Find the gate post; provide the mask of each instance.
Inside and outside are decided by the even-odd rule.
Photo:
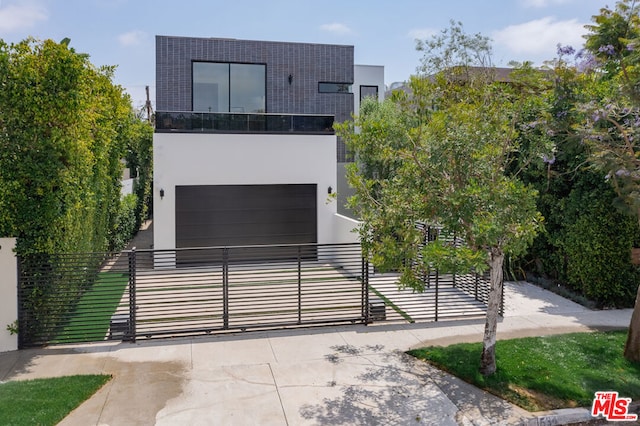
[[[368,273],[369,267],[367,259],[363,257],[361,262],[362,264],[362,270],[361,274],[362,280],[362,307],[364,322],[365,325],[370,323],[369,293],[369,286],[368,284],[369,280]]]
[[[223,269],[222,273],[223,283],[223,329],[229,329],[229,276],[228,278],[229,270],[229,250],[226,246],[223,250]]]
[[[505,294],[504,287],[504,280],[503,278],[501,285],[502,289],[501,294],[500,306],[499,311],[499,315],[500,317],[504,317],[504,292]]]
[[[136,250],[134,246],[128,255],[129,265],[129,316],[128,339],[133,343],[135,343],[137,330],[136,329],[136,312],[137,308],[136,297]]]
[[[18,309],[18,262],[14,250],[16,242],[16,238],[0,238],[0,352],[18,350],[18,335],[13,335],[7,330],[7,326],[14,327],[19,314]]]
[[[297,252],[298,284],[298,325],[302,324],[302,290],[301,283],[302,279],[301,274],[301,246],[297,246]]]
[[[439,271],[440,270],[436,269],[435,290],[435,316],[434,321],[438,322],[438,312],[439,292]]]
[[[478,296],[478,292],[479,276],[477,272],[475,272],[475,284],[474,288],[475,300],[478,301],[479,301]]]

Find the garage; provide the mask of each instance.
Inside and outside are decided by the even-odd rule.
[[[176,186],[176,248],[197,247],[292,244],[317,243],[317,184],[278,184],[276,185],[210,185]],[[267,256],[278,258],[280,254],[275,251]],[[246,257],[256,257],[255,253],[244,252]],[[258,257],[265,257],[264,252]]]

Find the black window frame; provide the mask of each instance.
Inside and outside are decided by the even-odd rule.
[[[375,100],[379,100],[379,86],[375,85],[360,85],[359,88],[359,99],[361,103],[366,97],[372,96],[374,95],[370,95],[363,97],[362,94],[362,89],[365,88],[375,88]]]
[[[318,93],[346,94],[353,94],[353,83],[343,82],[318,82]],[[336,86],[336,90],[323,90],[323,87],[327,88],[332,86]],[[347,86],[349,90],[345,91],[339,90],[339,86]]]
[[[264,67],[264,98],[265,96],[264,114],[268,113],[267,104],[268,106],[267,81],[268,79],[267,74],[268,70],[267,67],[267,63],[239,62],[215,61],[191,60],[191,112],[207,112],[205,111],[194,111],[194,100],[195,94],[194,85],[194,64],[198,63],[221,64],[225,64],[229,66],[229,83],[228,100],[229,110],[231,109],[231,71],[230,69],[231,65],[260,65]],[[230,111],[221,112],[222,113],[234,113]]]

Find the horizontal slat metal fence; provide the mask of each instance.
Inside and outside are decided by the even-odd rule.
[[[252,246],[165,250],[142,250],[133,252],[135,267],[135,311],[131,318],[135,337],[159,337],[171,335],[211,333],[232,330],[265,329],[295,326],[346,323],[366,322],[366,282],[363,278],[364,263],[359,244],[328,244],[324,245]]]
[[[39,346],[49,344],[96,341],[109,339],[134,341],[139,338],[149,338],[318,325],[380,322],[389,320],[428,321],[482,316],[486,313],[489,285],[487,277],[474,274],[440,274],[434,272],[425,277],[425,291],[421,293],[399,288],[398,274],[370,274],[369,264],[362,256],[359,244],[304,245],[225,247],[165,250],[135,250],[118,253],[103,253],[29,256],[19,259],[19,347]]]
[[[39,254],[19,257],[18,313],[18,338],[20,347],[39,346],[47,344],[95,341],[108,338],[111,319],[116,310],[127,307],[121,305],[123,297],[128,299],[129,270],[128,259],[114,253],[86,253],[82,254]]]
[[[425,321],[438,321],[450,319],[471,318],[486,316],[486,312],[489,290],[489,281],[481,275],[475,274],[440,274],[436,271],[425,277],[424,292],[418,292],[411,289],[400,287],[398,274],[388,273],[382,274],[378,273],[369,276],[370,298],[372,304],[384,302],[386,307],[385,316],[386,320],[405,320],[410,322]],[[372,321],[379,320],[376,315],[372,315]]]

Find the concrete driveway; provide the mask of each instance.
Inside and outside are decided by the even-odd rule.
[[[588,411],[583,409],[545,413],[528,413],[414,359],[404,354],[407,349],[424,345],[481,340],[484,320],[466,320],[433,323],[411,324],[402,323],[367,326],[352,326],[245,333],[201,338],[140,341],[136,343],[100,343],[76,346],[62,346],[0,354],[0,377],[1,381],[90,373],[110,373],[115,377],[91,398],[68,416],[61,425],[177,425],[313,425],[430,424],[434,425],[483,424],[551,424],[588,419]],[[632,310],[592,311],[528,284],[506,283],[507,312],[498,327],[499,338],[548,334],[597,328],[628,327]]]

